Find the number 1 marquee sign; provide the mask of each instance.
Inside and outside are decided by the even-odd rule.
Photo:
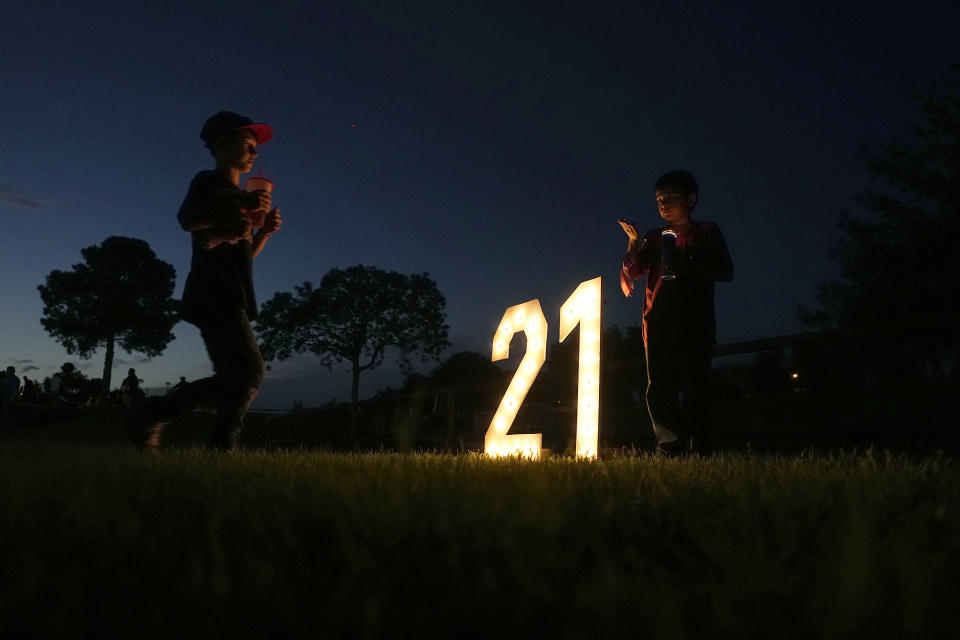
[[[528,391],[545,360],[546,353],[547,323],[538,299],[506,308],[493,341],[492,358],[494,362],[507,358],[512,337],[522,331],[526,336],[526,352],[502,399],[485,435],[485,454],[493,456],[519,455],[537,459],[541,453],[542,434],[508,434],[509,430]],[[560,308],[560,341],[562,342],[579,323],[580,327],[576,452],[577,457],[593,458],[597,456],[598,430],[601,328],[601,278],[597,277],[580,284]]]

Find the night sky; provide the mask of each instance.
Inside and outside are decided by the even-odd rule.
[[[328,3],[305,2],[7,3],[0,51],[0,210],[5,232],[0,255],[1,363],[39,380],[69,359],[99,378],[103,351],[87,362],[70,355],[42,330],[38,286],[53,268],[67,269],[81,260],[80,249],[116,234],[141,238],[178,271],[177,298],[189,268],[190,242],[174,218],[192,175],[213,162],[197,135],[206,117],[225,108],[273,125],[275,138],[261,148],[257,169],[277,183],[274,199],[286,222],[254,264],[259,302],[308,279],[317,284],[327,269],[363,263],[400,272],[429,272],[447,298],[452,349],[489,352],[492,335],[505,307],[539,297],[556,342],[558,307],[580,281],[605,276],[604,325],[639,322],[641,299],[624,300],[616,277],[627,239],[615,220],[622,215],[644,229],[660,226],[651,185],[665,170],[687,168],[699,178],[702,197],[694,217],[721,225],[736,267],[734,282],[716,287],[719,343],[797,332],[796,305],[815,305],[816,284],[838,273],[827,252],[838,242],[837,219],[872,182],[863,168],[860,145],[905,138],[920,117],[908,87],[950,80],[950,64],[960,59],[956,2],[866,3],[811,2],[507,3]],[[346,369],[328,372],[306,356],[273,366],[255,407],[288,408],[295,398],[310,406],[350,395]],[[210,372],[197,329],[181,322],[164,356],[144,362],[141,354],[117,353],[115,385],[132,365],[149,388]],[[361,397],[400,380],[395,368],[387,366],[361,378]]]

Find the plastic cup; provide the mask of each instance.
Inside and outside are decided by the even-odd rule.
[[[247,192],[261,190],[265,190],[272,193],[273,189],[273,182],[267,179],[260,177],[247,177],[245,188]],[[248,211],[247,214],[253,226],[258,228],[263,226],[267,211],[260,209]]]

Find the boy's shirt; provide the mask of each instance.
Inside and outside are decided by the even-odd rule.
[[[639,250],[627,253],[621,268],[621,286],[626,296],[633,291],[633,281],[647,274],[643,320],[643,332],[645,344],[651,339],[702,339],[714,344],[716,329],[714,302],[715,281],[731,281],[733,274],[733,265],[722,234],[716,224],[709,222],[692,222],[689,227],[677,233],[676,251],[680,262],[680,274],[673,280],[661,280],[661,238],[664,227],[646,232]]]
[[[243,309],[250,320],[256,319],[257,311],[252,274],[252,244],[248,241],[239,241],[234,244],[222,243],[212,248],[203,248],[197,233],[193,233],[191,269],[185,285],[181,306],[182,319],[194,324],[234,315],[238,309]],[[202,211],[217,225],[226,224],[244,215],[239,203],[243,191],[216,171],[200,171],[193,179],[178,214],[178,220],[185,231],[184,216],[186,211]]]

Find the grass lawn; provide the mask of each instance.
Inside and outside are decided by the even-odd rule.
[[[345,453],[250,450],[227,456],[185,446],[148,458],[114,441],[114,430],[86,428],[86,437],[58,432],[57,444],[42,444],[34,432],[0,436],[0,629],[24,629],[29,635],[154,637],[203,633],[211,637],[294,636],[325,637],[545,637],[571,638],[836,637],[903,638],[956,637],[956,591],[960,583],[960,468],[946,455],[908,456],[880,452],[753,456],[740,454],[671,460],[641,454],[613,456],[599,462],[491,460],[478,455]]]

